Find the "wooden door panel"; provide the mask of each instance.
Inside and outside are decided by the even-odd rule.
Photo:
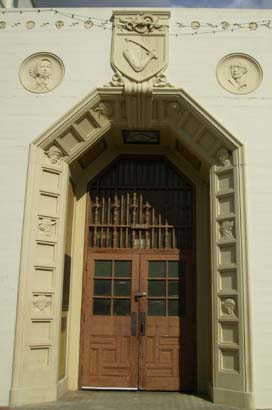
[[[147,336],[143,338],[142,345],[142,353],[140,369],[140,388],[146,390],[172,390],[176,391],[180,389],[179,370],[179,337]]]
[[[140,301],[140,311],[146,312],[145,332],[140,338],[139,388],[145,390],[184,390],[193,390],[195,386],[194,359],[195,355],[194,348],[194,300],[192,266],[190,255],[179,256],[178,253],[142,255],[141,260],[141,275],[140,280],[141,288],[148,296]],[[149,308],[152,300],[161,301],[165,308],[160,312]],[[182,267],[182,273],[170,271],[173,267],[172,262],[181,262],[178,266]],[[174,301],[179,304],[179,311],[175,315],[170,305]],[[174,296],[173,290],[178,283],[178,295]],[[153,285],[158,284],[157,291]],[[148,285],[152,281],[152,286]]]
[[[135,386],[137,381],[133,379],[133,375],[131,375],[131,364],[134,360],[136,346],[130,336],[114,336],[98,335],[96,336],[91,336],[90,345],[90,362],[88,378],[88,385],[93,386],[126,387],[130,387]]]
[[[103,387],[136,388],[138,384],[138,370],[134,363],[138,361],[138,335],[132,336],[132,325],[131,312],[135,310],[135,300],[133,296],[138,288],[137,282],[138,278],[138,255],[128,256],[97,253],[89,256],[88,263],[88,272],[86,276],[83,293],[82,329],[81,344],[81,362],[80,387]],[[126,277],[122,281],[115,268],[120,261],[131,261],[131,269],[130,276]],[[120,301],[129,300],[131,304],[129,313],[123,316],[118,314],[114,309],[114,303]],[[122,283],[131,281],[131,288],[128,296],[116,296],[116,291],[115,282]],[[111,264],[110,272],[97,272],[96,262],[101,262],[105,261]],[[94,312],[95,300],[101,301],[109,306],[108,312]],[[103,287],[106,283],[107,287],[110,284],[109,288]],[[101,290],[104,295],[100,296]],[[121,293],[125,291],[121,289]]]

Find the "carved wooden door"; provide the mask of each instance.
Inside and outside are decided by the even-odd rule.
[[[83,299],[82,326],[83,334],[81,340],[81,375],[80,379],[81,387],[96,387],[137,388],[138,382],[138,370],[136,365],[138,358],[137,317],[137,303],[134,296],[138,288],[139,256],[133,254],[128,256],[105,253],[90,253],[88,257],[88,270],[84,287]]]
[[[81,332],[80,377],[80,388],[121,388],[151,390],[193,390],[195,381],[195,351],[193,241],[193,186],[185,177],[177,173],[164,158],[121,158],[106,170],[89,185],[89,214],[87,230],[86,255],[86,269],[84,273]]]
[[[145,390],[189,391],[194,389],[195,374],[194,327],[194,310],[192,304],[194,297],[193,286],[192,263],[191,255],[185,252],[182,256],[178,254],[161,252],[160,254],[142,255],[141,262],[140,287],[142,292],[146,293],[146,297],[141,298],[139,309],[140,313],[139,350],[139,388]]]

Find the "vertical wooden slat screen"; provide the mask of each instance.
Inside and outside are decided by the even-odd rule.
[[[93,181],[89,185],[90,203],[89,226],[89,247],[97,248],[174,249],[192,249],[192,205],[193,185],[182,175],[176,172],[164,157],[143,158],[132,157],[127,159],[121,157]]]

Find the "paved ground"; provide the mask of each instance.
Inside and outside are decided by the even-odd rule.
[[[216,405],[202,398],[196,396],[171,392],[125,392],[93,391],[79,391],[75,392],[67,392],[59,401],[36,405],[32,405],[16,407],[16,410],[90,410],[231,410],[231,407]]]

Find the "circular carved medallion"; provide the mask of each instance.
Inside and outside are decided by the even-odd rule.
[[[241,53],[233,53],[235,54],[230,54],[224,57],[218,62],[216,71],[217,79],[220,85],[229,92],[235,94],[246,94],[252,92],[258,88],[263,78],[262,71],[260,64],[252,57],[248,55]]]
[[[19,76],[21,83],[25,89],[34,93],[45,93],[50,91],[57,87],[61,82],[64,76],[64,64],[60,58],[53,54],[43,52],[45,53],[37,53],[30,56],[22,62],[19,71]]]

